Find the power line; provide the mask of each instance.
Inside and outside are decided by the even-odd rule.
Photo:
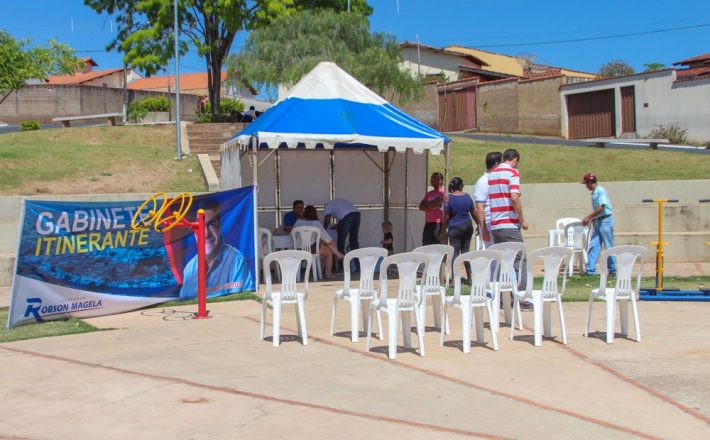
[[[635,36],[654,34],[671,32],[692,29],[710,27],[710,23],[706,23],[702,24],[670,28],[658,29],[654,30],[620,34],[615,34],[603,36],[579,38],[572,39],[552,40],[535,42],[521,43],[494,44],[484,45],[474,45],[478,48],[491,48],[514,47],[529,46],[544,45],[559,44],[577,42],[593,41],[620,38]]]

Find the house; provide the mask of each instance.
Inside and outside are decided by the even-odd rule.
[[[128,89],[133,90],[171,92],[175,92],[175,75],[167,76],[156,76],[140,79],[129,84]],[[181,94],[190,94],[200,96],[208,96],[208,76],[206,72],[180,74],[180,90]],[[221,77],[222,86],[221,91],[222,96],[239,97],[246,97],[250,98],[256,95],[256,90],[250,85],[242,83],[235,87],[228,79],[227,72],[222,72]]]
[[[564,85],[560,89],[562,110],[561,114],[562,136],[568,138],[591,138],[596,137],[635,138],[652,136],[652,132],[662,126],[676,126],[685,131],[689,140],[702,143],[710,139],[710,54],[704,54],[673,63],[686,68],[680,69],[673,68],[618,77]]]
[[[83,64],[79,70],[71,75],[54,75],[50,76],[42,83],[53,85],[77,85],[118,88],[123,88],[124,78],[124,68],[116,68],[110,69],[94,70],[98,65],[91,57],[81,59]],[[126,84],[142,77],[131,68],[126,68],[125,75]]]

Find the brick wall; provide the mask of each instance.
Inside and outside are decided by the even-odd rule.
[[[519,133],[518,100],[519,102],[519,85],[517,79],[507,80],[495,81],[487,83],[480,83],[477,87],[476,105],[477,109],[477,125],[482,131],[500,133]]]
[[[438,108],[437,83],[430,83],[423,86],[421,99],[415,101],[409,100],[403,103],[395,96],[391,101],[392,104],[403,111],[426,125],[435,129],[439,129],[438,124]]]
[[[122,89],[118,88],[99,87],[75,85],[46,85],[31,85],[10,94],[0,106],[0,121],[8,123],[18,123],[23,120],[34,119],[44,123],[51,123],[53,118],[67,116],[75,116],[108,113],[121,112],[123,99]],[[181,120],[191,121],[195,120],[195,112],[199,99],[197,95],[181,94]],[[174,107],[174,94],[169,95],[163,92],[141,91],[127,90],[129,101],[141,99],[150,96],[167,96]]]
[[[563,77],[559,76],[550,78],[524,81],[519,82],[518,96],[519,100],[518,110],[519,120],[519,129],[518,133],[539,135],[560,136],[561,126],[561,109],[559,88],[563,82]]]

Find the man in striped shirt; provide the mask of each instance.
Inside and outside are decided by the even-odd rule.
[[[517,169],[520,159],[519,153],[514,149],[508,149],[503,154],[503,162],[490,173],[488,181],[489,185],[489,196],[491,216],[491,231],[493,240],[496,244],[506,242],[523,242],[521,229],[528,230],[528,224],[525,220],[520,197],[520,175]],[[524,261],[518,277],[519,288],[524,289],[527,281],[527,273]],[[515,261],[515,268],[518,269],[521,257],[519,254]]]

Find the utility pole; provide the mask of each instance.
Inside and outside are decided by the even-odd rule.
[[[178,0],[174,0],[174,28],[175,62],[176,96],[176,108],[175,112],[176,116],[176,139],[177,159],[179,162],[182,158],[181,143],[180,101],[180,80],[179,57],[179,48],[178,41],[179,43],[178,22]]]

